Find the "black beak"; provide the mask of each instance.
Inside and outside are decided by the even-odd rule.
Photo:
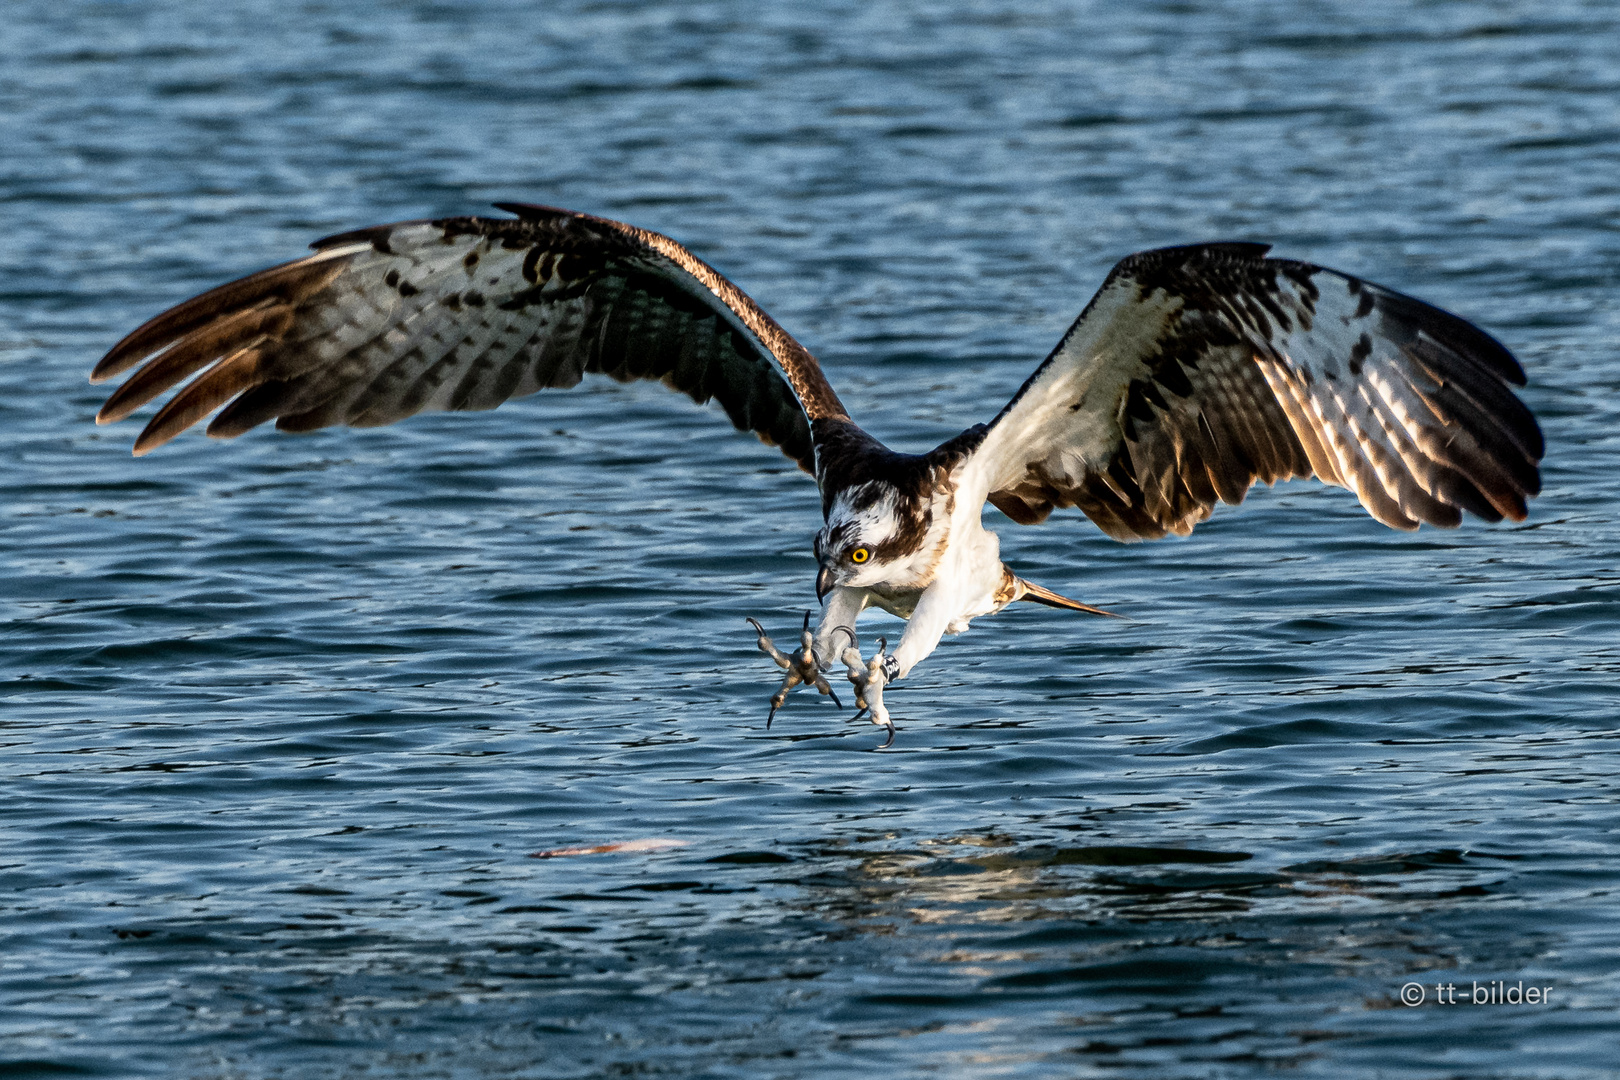
[[[824,603],[826,595],[832,590],[835,584],[835,576],[831,568],[823,566],[818,573],[816,581],[816,592],[819,601]]]

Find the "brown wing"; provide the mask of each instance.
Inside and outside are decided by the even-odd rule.
[[[334,236],[314,244],[315,254],[214,289],[156,317],[114,347],[91,374],[94,382],[142,365],[104,404],[97,423],[115,422],[195,374],[195,378],[158,411],[135,442],[134,453],[143,455],[216,411],[206,433],[228,439],[273,418],[282,430],[305,431],[331,425],[380,426],[426,410],[483,410],[540,389],[572,387],[590,372],[621,380],[658,379],[701,403],[715,398],[738,428],[753,431],[811,471],[814,457],[807,419],[846,415],[813,357],[731,283],[669,238],[613,221],[546,207],[502,203],[517,219],[460,218],[397,223]]]
[[[1472,324],[1407,296],[1306,263],[1264,258],[1263,244],[1212,244],[1139,253],[1122,261],[1051,355],[992,424],[976,456],[989,500],[1021,524],[1043,520],[1054,507],[1075,506],[1116,539],[1133,540],[1188,533],[1218,502],[1240,503],[1253,482],[1310,476],[1352,489],[1372,516],[1389,526],[1411,530],[1423,522],[1452,528],[1465,510],[1489,521],[1526,517],[1526,498],[1538,493],[1543,440],[1534,418],[1508,387],[1525,383],[1523,370],[1504,347]]]

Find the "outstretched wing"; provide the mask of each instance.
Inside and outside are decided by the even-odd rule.
[[[517,219],[461,218],[396,223],[339,235],[315,243],[315,254],[214,289],[154,318],[115,346],[90,375],[95,382],[142,365],[103,405],[97,423],[116,421],[196,374],[152,419],[133,446],[137,456],[148,452],[216,411],[206,433],[228,439],[273,418],[282,430],[305,431],[332,425],[381,426],[429,410],[481,410],[545,388],[570,388],[591,372],[621,380],[658,379],[701,403],[715,398],[738,428],[751,430],[811,471],[813,455],[808,419],[846,415],[813,357],[729,281],[669,238],[606,219],[545,207],[501,203]]]
[[[1021,524],[1042,521],[1054,507],[1077,506],[1105,532],[1121,541],[1187,534],[1218,502],[1240,503],[1253,482],[1309,476],[1353,490],[1374,518],[1397,529],[1416,529],[1421,522],[1453,528],[1465,510],[1489,521],[1526,517],[1526,498],[1538,493],[1543,440],[1534,418],[1508,387],[1525,383],[1523,369],[1499,342],[1463,319],[1393,291],[1307,263],[1265,258],[1266,245],[1225,242],[1133,254],[1118,264],[1063,340],[990,426],[974,457],[991,502]]]

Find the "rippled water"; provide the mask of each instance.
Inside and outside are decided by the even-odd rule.
[[[1620,261],[1620,20],[1608,3],[1098,4],[582,3],[68,3],[15,0],[0,41],[0,446],[0,619],[0,1076],[1311,1076],[1612,1076],[1620,931],[1616,929],[1617,407]],[[1526,525],[1398,535],[1372,523],[1345,493],[1304,484],[1260,492],[1182,541],[1116,546],[1072,512],[1037,529],[1000,525],[1007,560],[1038,582],[1134,616],[1123,625],[1031,607],[977,623],[892,692],[897,742],[806,696],[763,730],[773,675],[742,618],[788,632],[812,601],[814,488],[776,454],[659,388],[597,384],[474,417],[426,417],[387,430],[179,442],[134,462],[131,425],[96,430],[88,367],[129,327],[196,290],[293,255],[315,236],[373,222],[474,211],[501,197],[578,207],[672,233],[731,276],[821,356],[854,414],[899,448],[923,448],[992,413],[1043,356],[1117,257],[1194,238],[1250,238],[1411,291],[1484,322],[1522,357],[1549,441],[1545,490]],[[1474,1004],[1468,995],[1496,980],[1552,989],[1547,1004]],[[535,860],[530,852],[638,840],[676,845]]]

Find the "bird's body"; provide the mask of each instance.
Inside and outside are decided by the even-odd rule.
[[[92,373],[96,380],[142,365],[103,407],[97,422],[116,420],[200,371],[150,422],[134,448],[141,455],[218,410],[207,432],[229,438],[271,418],[285,430],[386,424],[423,410],[482,410],[538,389],[571,387],[588,373],[659,380],[701,402],[715,398],[738,427],[752,430],[816,476],[826,524],[814,539],[824,617],[798,655],[782,655],[761,631],[761,646],[789,671],[771,709],[799,682],[830,692],[820,670],[842,658],[863,708],[887,725],[882,686],[905,675],[949,634],[1020,599],[1107,615],[1023,580],[1000,560],[998,537],[983,524],[987,501],[1020,525],[1040,522],[1056,507],[1077,507],[1116,540],[1187,534],[1219,502],[1240,503],[1251,484],[1308,475],[1353,490],[1373,517],[1395,528],[1459,524],[1463,510],[1488,520],[1521,519],[1538,488],[1542,438],[1533,417],[1507,386],[1523,384],[1523,371],[1503,346],[1465,320],[1384,288],[1311,264],[1267,258],[1264,245],[1225,242],[1143,252],[1120,262],[1056,348],[997,416],[920,455],[893,452],[853,422],[812,356],[735,286],[671,239],[617,222],[545,207],[503,205],[516,219],[460,218],[382,226],[317,242],[315,255],[225,285],[162,314],[121,341]],[[895,652],[862,659],[853,628],[867,606],[908,620]]]
[[[818,560],[827,570],[825,608],[817,635],[817,652],[831,656],[831,636],[839,626],[853,627],[860,611],[873,606],[908,621],[894,655],[895,678],[904,677],[914,665],[932,652],[944,634],[964,632],[973,618],[993,614],[1026,594],[1028,586],[1000,561],[998,536],[983,526],[983,510],[988,494],[982,462],[973,456],[985,433],[975,428],[923,456],[893,454],[850,423],[841,439],[828,438],[830,462],[860,457],[859,480],[833,474],[822,479],[823,490],[834,492],[815,544]],[[871,554],[860,565],[847,560],[850,554],[864,548]],[[854,450],[850,443],[871,442]]]

